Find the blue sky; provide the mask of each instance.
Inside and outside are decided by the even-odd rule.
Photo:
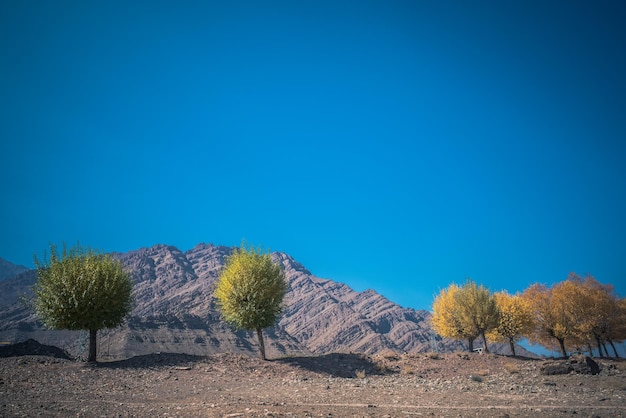
[[[345,282],[357,290],[372,288],[403,306],[429,309],[438,290],[469,277],[495,290],[520,291],[535,282],[550,284],[565,279],[570,271],[593,274],[601,282],[614,284],[623,298],[626,289],[626,2],[538,1],[511,2],[449,1],[86,2],[5,0],[0,3],[0,192],[0,257],[31,267],[34,252],[41,256],[49,243],[80,243],[108,251],[127,251],[164,242],[186,251],[201,242],[237,246],[242,240],[289,253],[318,276]]]

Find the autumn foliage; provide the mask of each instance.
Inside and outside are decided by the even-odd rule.
[[[495,296],[499,312],[499,319],[497,325],[487,336],[490,341],[503,342],[509,342],[512,355],[515,355],[515,344],[523,337],[530,334],[535,324],[532,308],[529,302],[519,295],[511,295],[504,291],[495,293]]]
[[[482,337],[484,351],[489,351],[485,334],[495,328],[498,322],[499,314],[495,297],[491,294],[487,288],[472,281],[468,280],[463,286],[451,285],[446,289],[442,290],[435,300],[433,308],[432,326],[438,334],[445,337],[467,340],[469,351],[473,351],[473,342],[478,336]]]
[[[537,326],[529,337],[530,341],[551,349],[558,349],[563,356],[567,356],[567,351],[592,351],[592,347],[596,347],[600,356],[608,356],[607,343],[612,347],[614,355],[618,356],[614,343],[626,340],[624,300],[619,298],[614,292],[612,286],[599,283],[594,277],[588,275],[584,279],[572,272],[567,280],[558,283],[550,288],[540,285],[533,285],[523,293],[533,307],[537,321]]]
[[[433,304],[433,315],[431,319],[431,323],[433,328],[440,336],[454,339],[467,340],[470,351],[473,347],[473,342],[477,335],[474,330],[464,326],[462,318],[455,299],[456,295],[460,289],[456,284],[451,284],[448,288],[440,291]]]
[[[566,281],[559,282],[550,287],[540,284],[533,284],[521,294],[511,295],[504,291],[492,294],[485,288],[470,281],[460,287],[454,284],[441,291],[433,302],[432,328],[443,337],[467,340],[470,352],[473,348],[473,340],[479,336],[495,342],[508,342],[514,356],[516,342],[523,338],[552,350],[557,350],[565,357],[572,351],[587,351],[592,354],[594,347],[600,356],[609,356],[607,344],[611,347],[614,356],[619,357],[614,344],[626,340],[626,302],[615,294],[612,286],[599,283],[594,277],[588,276],[583,278],[572,272]]]

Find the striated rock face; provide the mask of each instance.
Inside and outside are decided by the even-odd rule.
[[[416,352],[432,350],[431,341],[434,336],[428,324],[430,315],[427,311],[402,308],[372,290],[357,292],[344,284],[316,277],[289,256],[282,253],[274,254],[274,259],[282,264],[291,289],[286,297],[286,307],[278,325],[312,351],[318,353],[345,351],[361,352],[371,354],[387,350],[402,352]],[[447,348],[456,348],[454,342],[445,342]]]
[[[233,352],[256,352],[256,338],[252,332],[233,330],[221,320],[212,295],[215,283],[227,257],[232,254],[233,248],[208,244],[200,244],[185,253],[172,246],[161,245],[115,254],[129,270],[134,280],[134,308],[126,326],[113,330],[101,331],[99,354],[116,358],[156,352],[173,352],[193,354],[205,354],[228,351]],[[275,356],[298,354],[341,352],[359,352],[373,354],[389,350],[399,352],[452,351],[462,349],[460,342],[440,339],[434,335],[428,323],[430,316],[428,311],[403,308],[371,290],[356,292],[347,285],[315,276],[288,254],[274,252],[273,259],[282,265],[289,285],[284,311],[275,327],[266,331],[268,355]],[[68,341],[77,341],[74,347],[78,352],[84,343],[80,332],[54,332],[43,329],[30,310],[17,302],[18,293],[25,293],[35,281],[33,271],[0,283],[2,302],[0,309],[0,339],[8,341],[22,341],[30,337],[49,344],[55,343],[71,352]]]
[[[157,245],[150,248],[146,248],[118,255],[118,258],[131,270],[134,280],[134,294],[136,305],[133,311],[133,316],[144,317],[165,314],[175,315],[191,313],[190,309],[202,305],[208,306],[209,302],[208,292],[204,282],[199,280],[190,262],[184,253],[172,246]]]

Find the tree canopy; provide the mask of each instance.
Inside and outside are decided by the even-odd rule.
[[[464,325],[460,310],[455,300],[455,296],[460,289],[456,284],[451,284],[448,288],[442,289],[435,299],[433,305],[433,314],[431,320],[432,326],[436,333],[443,337],[457,339],[467,340],[471,352],[473,342],[477,335],[474,330],[464,327]]]
[[[561,283],[549,288],[541,284],[533,284],[523,292],[523,296],[530,304],[533,310],[533,314],[536,320],[536,325],[532,333],[528,334],[528,340],[532,343],[536,343],[550,349],[556,349],[560,350],[563,356],[567,357],[567,351],[565,345],[566,340],[572,337],[574,329],[574,324],[571,319],[567,314],[568,304],[568,293],[572,290],[571,286]]]
[[[218,302],[218,306],[225,321],[239,329],[256,330],[259,342],[260,358],[266,359],[262,330],[274,324],[283,307],[282,302],[287,290],[287,285],[284,274],[280,265],[273,262],[270,254],[258,249],[242,247],[235,249],[233,254],[227,260],[216,286],[215,295]]]
[[[38,279],[34,287],[35,299],[35,311],[44,324],[52,329],[88,330],[90,334],[90,344],[88,361],[96,361],[96,341],[97,331],[104,328],[113,328],[122,324],[126,316],[131,312],[133,282],[124,269],[122,263],[111,256],[77,245],[69,249],[65,246],[59,255],[56,246],[51,245],[49,259],[40,262],[35,255],[35,263]]]
[[[624,313],[622,308],[623,300],[616,296],[611,286],[601,284],[591,276],[583,278],[572,272],[566,280],[555,284],[549,288],[543,285],[535,284],[524,291],[523,296],[532,305],[536,326],[529,336],[529,341],[540,344],[547,348],[558,349],[565,358],[569,350],[581,350],[585,346],[592,353],[592,344],[597,346],[600,356],[608,355],[607,342],[612,346],[615,356],[618,356],[614,343],[626,339],[623,323]]]
[[[615,356],[619,356],[613,342],[622,341],[626,336],[619,331],[621,315],[619,304],[619,299],[615,293],[612,286],[599,283],[592,275],[582,278],[573,272],[567,279],[578,287],[576,304],[573,306],[574,312],[572,313],[577,321],[576,332],[577,342],[581,345],[587,344],[588,348],[595,342],[601,357],[609,354],[605,344],[607,342],[612,346]]]
[[[485,333],[497,326],[498,316],[498,308],[494,297],[486,287],[469,280],[461,287],[454,284],[441,291],[434,301],[432,323],[434,330],[443,337],[468,340],[468,351],[473,351],[473,343],[476,337],[482,336],[484,351],[489,352]]]
[[[512,355],[516,355],[515,348],[515,344],[523,337],[532,331],[534,324],[533,312],[530,303],[519,295],[510,295],[505,291],[494,293],[499,312],[499,317],[497,326],[491,331],[487,333],[488,340],[500,342],[504,341],[509,342]]]

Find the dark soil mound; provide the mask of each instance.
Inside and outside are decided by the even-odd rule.
[[[566,375],[572,373],[598,375],[602,369],[598,363],[590,357],[586,356],[573,356],[567,359],[544,362],[541,368],[541,375]]]
[[[294,366],[320,374],[326,374],[336,377],[350,378],[355,377],[357,373],[365,375],[381,375],[383,371],[381,367],[373,362],[367,355],[360,354],[332,353],[324,355],[307,357],[288,357],[276,360],[278,362]]]
[[[71,360],[71,357],[63,350],[57,347],[42,344],[33,339],[28,339],[26,341],[6,346],[0,346],[0,357],[10,357],[34,355],[46,356]]]
[[[107,362],[101,362],[97,364],[101,367],[116,368],[155,368],[172,367],[191,368],[191,365],[198,362],[205,361],[207,357],[178,353],[153,353],[155,354],[142,355],[122,360]]]

